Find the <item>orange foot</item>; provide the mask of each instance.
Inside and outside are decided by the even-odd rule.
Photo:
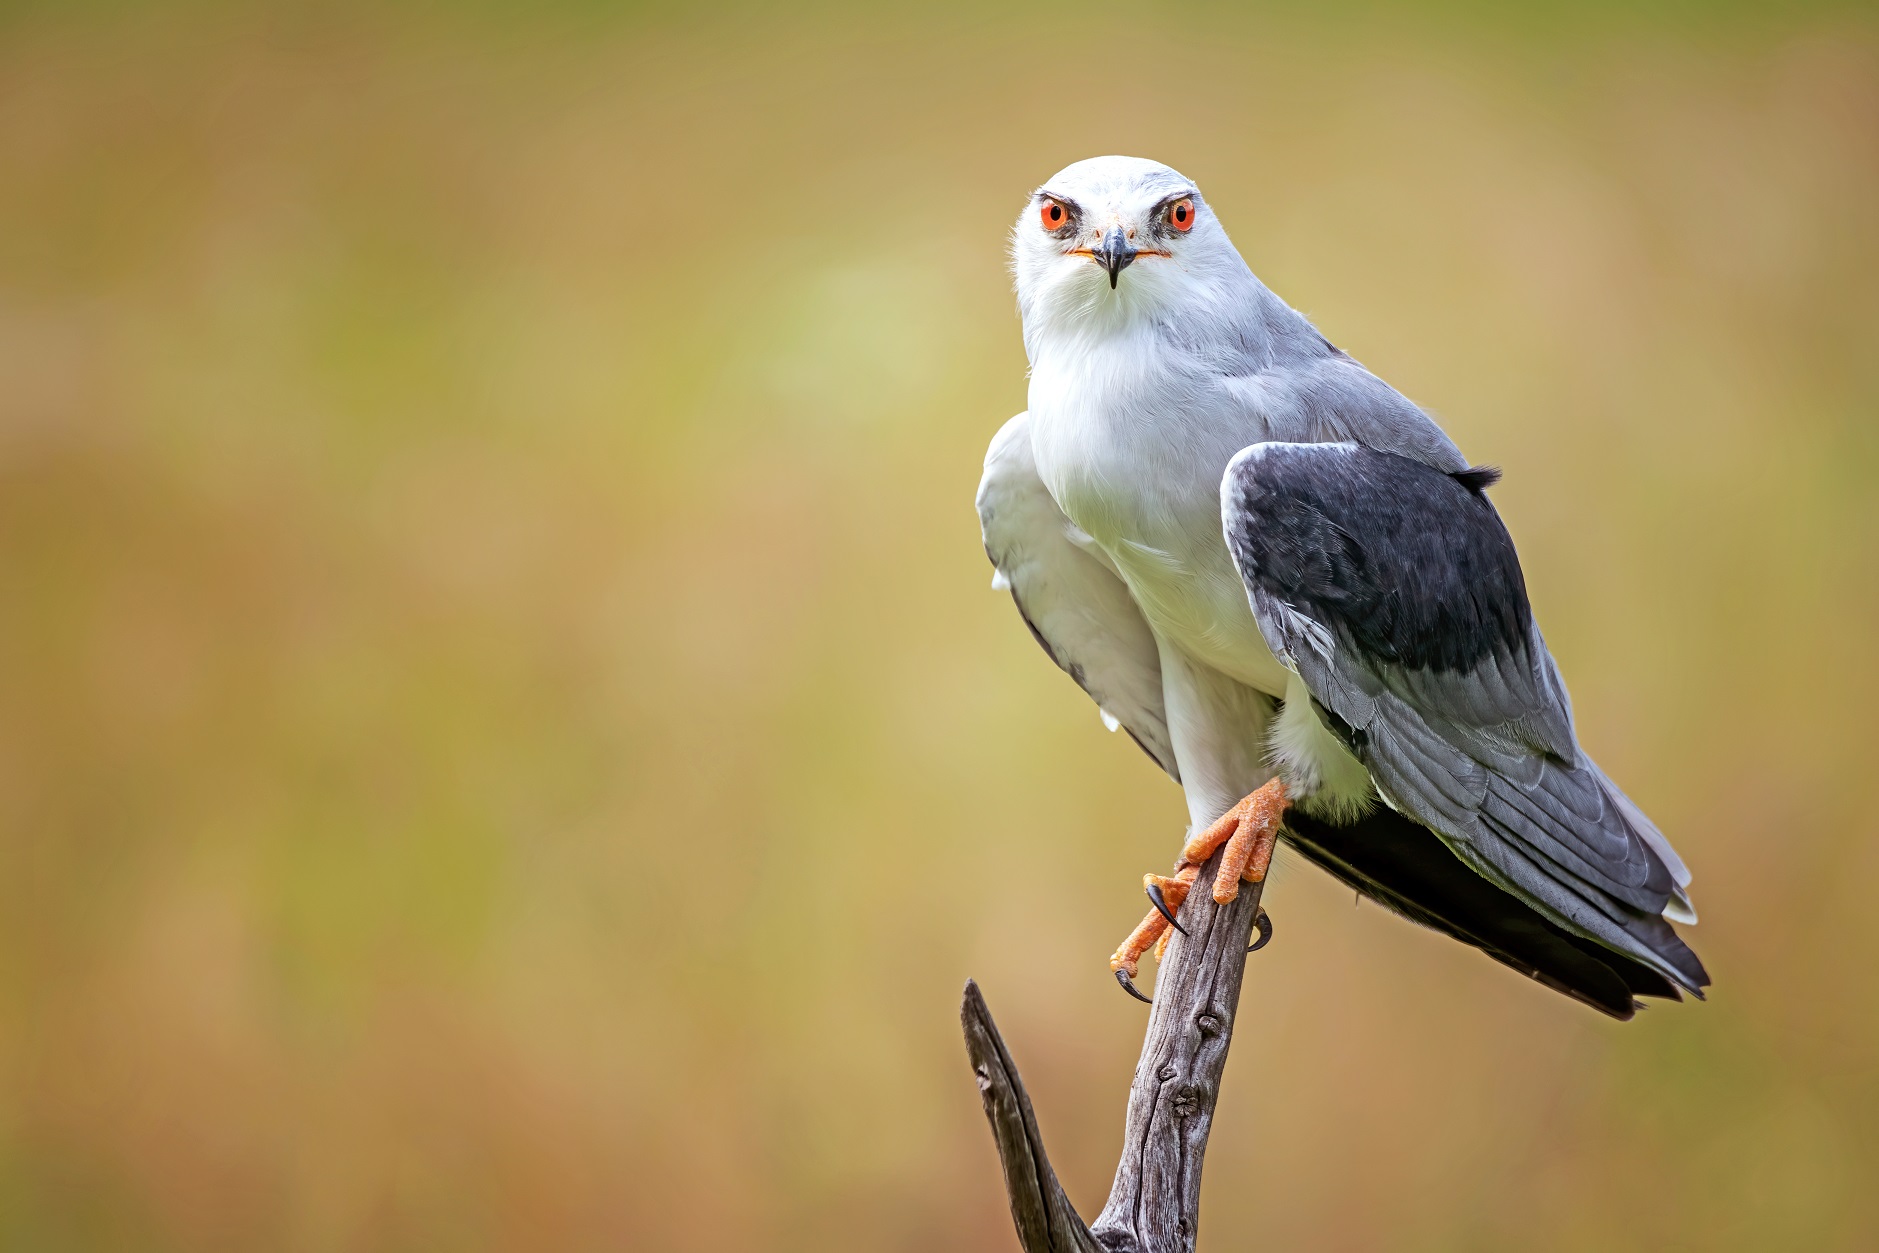
[[[1187,840],[1173,876],[1144,875],[1144,889],[1155,906],[1112,956],[1109,964],[1122,988],[1137,999],[1149,1002],[1132,984],[1142,954],[1154,946],[1158,959],[1165,950],[1170,927],[1181,930],[1176,917],[1204,862],[1225,844],[1221,865],[1214,881],[1214,901],[1223,905],[1236,899],[1241,881],[1260,883],[1265,878],[1288,800],[1283,783],[1277,777],[1241,800],[1210,827]],[[1261,948],[1271,939],[1271,924],[1262,908],[1256,922],[1261,937],[1247,952]]]

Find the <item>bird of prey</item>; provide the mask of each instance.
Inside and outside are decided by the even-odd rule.
[[[1011,257],[1029,367],[1028,406],[992,439],[976,501],[996,587],[1007,588],[1043,649],[1184,789],[1191,827],[1174,875],[1144,877],[1155,907],[1110,961],[1128,992],[1141,956],[1168,928],[1205,860],[1225,844],[1214,897],[1230,901],[1243,881],[1261,881],[1278,839],[1361,893],[1616,1018],[1630,1018],[1641,996],[1701,995],[1709,977],[1670,922],[1694,923],[1688,872],[1668,841],[1577,744],[1567,692],[1534,619],[1514,546],[1487,494],[1499,471],[1472,465],[1426,413],[1334,345],[1253,275],[1197,187],[1167,165],[1112,155],[1073,163],[1034,192],[1012,232]]]

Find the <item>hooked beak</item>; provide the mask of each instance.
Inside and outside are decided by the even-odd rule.
[[[1138,251],[1128,243],[1121,228],[1117,226],[1111,228],[1102,240],[1100,246],[1092,250],[1091,255],[1108,273],[1112,290],[1116,288],[1120,272],[1131,264]]]

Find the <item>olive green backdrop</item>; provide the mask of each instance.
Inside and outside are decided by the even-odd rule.
[[[1612,1024],[1289,863],[1268,892],[1278,940],[1255,960],[1209,1157],[1202,1250],[1859,1249],[1879,1247],[1879,827],[1874,815],[1879,590],[1879,26],[1858,10],[1564,5],[1511,18],[1488,6],[1237,9],[1107,4],[904,12],[475,7],[28,6],[0,16],[0,1246],[38,1250],[940,1250],[1016,1248],[954,1018],[962,979],[979,977],[1031,1085],[1060,1172],[1086,1213],[1106,1193],[1144,1013],[1109,982],[1105,956],[1143,910],[1138,875],[1170,863],[1184,818],[1178,792],[1045,659],[990,581],[970,506],[985,442],[1026,394],[1003,238],[1031,187],[1074,158],[1114,151],[1159,157],[1198,180],[1255,270],[1344,347],[1438,414],[1471,457],[1507,468],[1497,492],[1592,751],[1655,816],[1692,865],[1714,998]]]

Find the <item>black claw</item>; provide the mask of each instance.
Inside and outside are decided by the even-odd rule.
[[[1184,936],[1189,935],[1178,921],[1166,902],[1162,891],[1157,884],[1149,883],[1145,889],[1147,896],[1160,914],[1164,917],[1175,930]]]
[[[1249,954],[1258,951],[1267,945],[1273,937],[1273,925],[1269,916],[1265,910],[1261,908],[1255,919],[1255,926],[1259,933],[1259,938],[1245,951]]]
[[[1114,973],[1117,981],[1124,991],[1136,999],[1146,1004],[1153,1004],[1152,999],[1144,995],[1135,988],[1128,973],[1122,969],[1116,969]]]

